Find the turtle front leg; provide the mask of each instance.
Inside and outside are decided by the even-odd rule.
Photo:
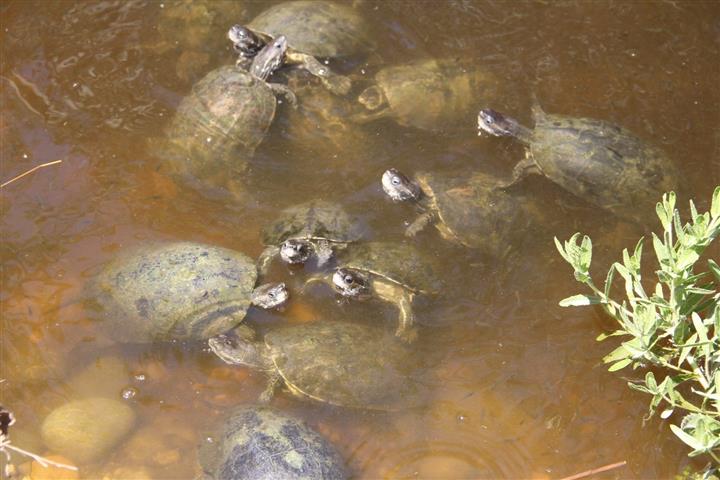
[[[290,61],[298,65],[320,80],[326,88],[336,95],[347,95],[352,87],[352,81],[348,77],[336,74],[327,66],[318,61],[314,56],[296,52],[286,57]]]
[[[313,283],[323,283],[328,285],[332,287],[333,285],[332,280],[330,275],[324,274],[316,274],[307,279],[301,288],[300,292],[303,293],[308,286]]]
[[[259,403],[263,404],[267,404],[271,401],[274,396],[276,390],[281,383],[282,378],[277,371],[273,371],[268,377],[268,383],[266,388],[261,394],[258,399]]]
[[[314,248],[317,260],[317,266],[322,267],[328,263],[332,257],[334,252],[330,244],[327,240],[319,240],[315,242]]]
[[[412,302],[414,294],[405,288],[394,283],[382,281],[375,281],[372,285],[377,296],[382,300],[396,305],[399,311],[398,324],[395,335],[403,341],[407,343],[413,343],[417,338],[417,330],[413,327],[414,321],[414,315],[412,309]]]
[[[279,255],[280,251],[279,247],[275,246],[269,246],[262,252],[257,262],[258,266],[258,272],[261,277],[267,275],[270,265],[276,256],[277,257]]]
[[[534,160],[528,151],[528,153],[524,159],[517,163],[513,169],[512,178],[509,182],[501,185],[500,188],[508,188],[516,184],[528,175],[538,174],[542,174],[542,173]]]
[[[436,217],[435,213],[431,212],[425,212],[417,217],[410,225],[406,228],[405,235],[409,237],[414,237],[427,226],[435,221]]]
[[[297,108],[297,98],[293,91],[287,86],[282,84],[276,83],[272,83],[268,82],[267,84],[276,95],[282,95],[288,102],[293,108]]]

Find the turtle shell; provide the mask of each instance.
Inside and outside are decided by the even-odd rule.
[[[336,242],[349,242],[357,240],[362,236],[358,225],[342,207],[337,204],[321,200],[313,200],[284,209],[278,218],[262,231],[262,240],[265,245],[278,245],[290,238],[321,238]]]
[[[256,480],[297,479],[344,479],[349,477],[343,459],[333,446],[323,437],[304,423],[268,407],[249,406],[234,409],[224,420],[221,428],[213,442],[203,442],[198,453],[198,459],[205,473],[215,480],[249,479]]]
[[[343,253],[339,262],[342,266],[360,270],[366,273],[382,277],[413,291],[423,293],[437,293],[440,289],[440,282],[436,272],[433,260],[412,246],[403,243],[377,242],[358,243]]]
[[[416,177],[421,188],[429,199],[429,208],[437,212],[439,219],[435,224],[444,238],[471,248],[477,248],[492,256],[502,256],[507,248],[509,240],[527,220],[527,212],[522,202],[504,190],[500,189],[496,178],[480,173],[473,174],[469,179],[461,179],[457,176],[449,177],[427,173],[421,173]]]
[[[249,23],[251,29],[276,37],[281,34],[287,37],[289,45],[297,51],[317,57],[344,57],[374,50],[375,44],[364,19],[357,10],[335,2],[320,0],[302,0],[282,3],[268,8]]]
[[[275,366],[290,390],[297,395],[338,406],[382,410],[391,410],[419,405],[421,388],[412,378],[407,348],[381,329],[351,323],[329,321],[283,328],[269,332],[264,338]]]
[[[129,342],[145,342],[175,340],[201,340],[220,334],[238,325],[243,319],[250,304],[257,277],[255,262],[243,253],[214,246],[185,242],[155,245],[124,253],[104,268],[89,284],[89,304],[100,311],[100,320],[115,340]]]
[[[680,186],[680,175],[674,163],[659,149],[648,144],[623,127],[601,120],[546,114],[536,107],[535,112],[535,126],[529,147],[529,153],[543,174],[553,181],[572,193],[619,216],[643,222],[663,193],[675,190]]]
[[[464,61],[430,59],[384,68],[375,75],[376,85],[383,91],[392,116],[402,125],[433,131],[445,130],[448,125],[472,125],[479,105],[493,100],[496,96],[499,83],[494,75]]]
[[[210,72],[193,87],[191,94],[183,99],[167,132],[168,150],[162,154],[170,161],[172,169],[179,174],[201,179],[220,179],[243,174],[248,161],[253,155],[256,148],[262,141],[274,118],[277,103],[275,95],[265,82],[234,66],[224,66]]]

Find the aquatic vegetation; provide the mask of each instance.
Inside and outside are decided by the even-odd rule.
[[[556,237],[555,242],[562,257],[573,267],[576,280],[590,288],[593,294],[576,294],[561,301],[560,306],[599,305],[618,322],[619,328],[612,333],[599,335],[599,341],[612,337],[624,337],[624,341],[602,360],[610,366],[608,371],[618,371],[626,367],[648,370],[644,378],[627,382],[630,388],[651,395],[648,418],[661,408],[661,419],[674,419],[670,426],[673,433],[692,449],[688,456],[709,455],[716,464],[720,464],[720,267],[714,259],[706,259],[707,270],[696,272],[695,268],[712,242],[720,233],[720,185],[714,189],[710,212],[698,213],[692,200],[690,204],[691,221],[683,225],[675,205],[676,197],[673,192],[665,195],[655,208],[663,228],[661,235],[653,234],[652,243],[658,263],[657,280],[652,291],[647,291],[641,279],[641,259],[644,243],[641,237],[632,254],[625,248],[622,262],[615,262],[608,271],[603,290],[596,287],[589,273],[592,255],[592,243],[590,238],[577,233],[562,244]],[[615,273],[624,279],[626,299],[618,301],[610,297]]]

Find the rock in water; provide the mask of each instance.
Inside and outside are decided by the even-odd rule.
[[[129,406],[117,400],[98,397],[91,397],[66,403],[52,411],[45,419],[41,428],[42,438],[50,450],[65,456],[78,463],[90,463],[100,459],[115,446],[130,430],[133,426],[135,421],[135,414]]]

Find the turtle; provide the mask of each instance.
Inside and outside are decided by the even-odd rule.
[[[308,154],[298,156],[296,160],[302,162],[299,166],[303,171],[316,172],[318,168],[335,169],[338,173],[345,172],[349,165],[361,162],[367,162],[368,158],[380,158],[378,136],[363,126],[349,120],[352,115],[358,112],[359,105],[353,99],[332,94],[315,79],[301,71],[296,70],[286,73],[288,86],[296,93],[298,100],[298,107],[287,111],[279,120],[284,136]]]
[[[385,67],[376,73],[373,84],[360,93],[358,100],[368,111],[359,113],[353,116],[353,121],[363,123],[386,117],[393,118],[399,125],[414,127],[430,131],[444,131],[449,126],[462,125],[475,115],[474,105],[481,99],[495,98],[500,83],[495,75],[464,60],[444,59],[423,59],[400,65]]]
[[[330,68],[322,64],[313,56],[288,48],[285,54],[284,65],[295,65],[307,71],[312,75],[318,78],[327,89],[338,95],[346,95],[352,87],[352,81],[347,77],[335,74]],[[254,32],[245,26],[235,24],[228,30],[228,37],[233,44],[234,50],[240,54],[236,64],[241,68],[248,68],[252,73],[252,68],[256,68],[252,61],[264,46],[275,41],[272,36],[259,32]]]
[[[163,242],[140,247],[122,254],[112,261],[89,282],[87,294],[89,306],[99,311],[103,325],[117,341],[135,343],[178,340],[204,340],[232,329],[242,322],[250,306],[268,309],[279,307],[288,300],[288,292],[284,283],[268,283],[256,287],[258,275],[255,262],[244,253],[206,244],[190,242]]]
[[[680,175],[674,163],[659,149],[646,143],[627,129],[603,120],[546,114],[536,101],[532,109],[535,127],[530,129],[492,109],[481,109],[478,115],[479,136],[484,132],[497,136],[513,136],[526,146],[526,157],[514,167],[512,180],[507,186],[513,185],[529,174],[541,174],[575,195],[620,217],[642,223],[663,193],[677,189],[680,184]]]
[[[343,248],[349,243],[359,240],[362,234],[357,222],[338,204],[323,200],[317,199],[292,206],[282,211],[275,221],[262,230],[262,240],[266,248],[260,256],[258,263],[261,274],[266,273],[272,260],[279,255],[284,262],[291,264],[304,264],[315,254],[319,266],[324,266],[333,255],[333,249]]]
[[[340,480],[350,478],[345,462],[334,446],[318,433],[303,422],[268,406],[252,405],[234,408],[224,416],[222,423],[205,437],[198,450],[198,460],[206,476],[215,480],[232,480],[237,479],[270,480],[282,479],[293,480]]]
[[[264,404],[271,400],[277,387],[283,383],[294,396],[337,406],[360,409],[389,411],[420,406],[423,401],[423,392],[420,384],[411,373],[413,367],[409,349],[379,328],[355,323],[327,320],[312,323],[282,327],[269,331],[262,341],[251,341],[234,331],[208,339],[209,347],[219,358],[229,364],[245,366],[263,371],[268,377],[268,385],[258,400]]]
[[[337,268],[330,274],[319,273],[306,280],[306,285],[318,281],[329,284],[344,297],[357,299],[376,298],[396,305],[399,311],[398,324],[395,335],[409,344],[417,338],[417,330],[413,328],[414,318],[412,303],[415,296],[419,294],[434,294],[440,291],[441,284],[436,273],[436,267],[431,259],[412,246],[404,243],[380,242],[355,243],[339,255]]]
[[[252,73],[230,65],[220,67],[210,72],[194,86],[192,94],[183,99],[171,123],[159,154],[167,160],[171,171],[191,181],[206,185],[221,185],[235,191],[257,146],[261,143],[274,118],[277,104],[276,94],[283,94],[293,106],[296,102],[295,96],[286,85],[266,82],[267,78],[281,65],[288,40],[280,35],[273,43],[266,45],[253,61]]]
[[[289,42],[295,50],[317,58],[330,58],[349,57],[375,50],[376,43],[365,19],[357,10],[349,6],[327,0],[301,0],[280,3],[266,9],[248,23],[247,27],[257,34],[263,34],[273,38],[282,34],[288,37]]]
[[[480,250],[492,256],[501,257],[506,253],[508,242],[514,233],[526,227],[534,220],[540,222],[542,217],[535,207],[517,196],[503,189],[505,181],[484,173],[474,172],[468,175],[444,175],[428,172],[419,172],[414,181],[397,169],[391,168],[383,173],[381,182],[383,190],[393,201],[405,201],[416,202],[423,212],[406,228],[405,235],[412,238],[432,222],[444,238],[454,243]]]

